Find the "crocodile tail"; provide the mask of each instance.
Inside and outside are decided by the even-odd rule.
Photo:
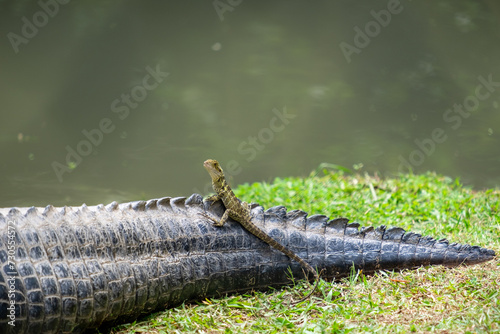
[[[477,246],[455,243],[451,243],[445,239],[437,240],[428,236],[423,236],[417,233],[407,232],[403,228],[393,227],[388,228],[383,225],[376,228],[370,227],[359,229],[359,223],[348,223],[347,219],[341,218],[327,222],[333,234],[341,234],[343,241],[343,252],[333,252],[330,256],[341,256],[344,266],[354,266],[367,272],[379,270],[410,269],[431,265],[442,265],[450,267],[475,264],[491,260],[495,255],[495,251]],[[331,243],[337,243],[340,241],[333,236]]]

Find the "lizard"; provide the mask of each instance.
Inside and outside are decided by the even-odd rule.
[[[206,199],[213,203],[220,199],[223,203],[226,209],[223,215],[219,221],[205,214],[200,214],[213,222],[213,226],[222,227],[229,217],[238,222],[249,232],[272,247],[288,256],[290,258],[296,261],[304,268],[312,274],[316,282],[311,292],[301,299],[293,304],[297,304],[309,298],[316,289],[320,279],[320,274],[309,264],[291,250],[278,242],[270,236],[253,222],[249,205],[245,202],[240,201],[233,192],[226,179],[223,171],[218,161],[209,159],[204,162],[204,167],[210,175],[212,180],[212,187],[216,194]]]

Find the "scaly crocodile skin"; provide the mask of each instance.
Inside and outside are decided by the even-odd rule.
[[[0,333],[70,333],[98,327],[104,323],[117,323],[135,318],[141,314],[176,305],[184,301],[285,285],[291,283],[286,274],[289,266],[295,277],[304,277],[300,265],[249,233],[237,223],[230,219],[223,227],[215,227],[199,213],[222,217],[223,207],[220,202],[212,206],[196,194],[188,198],[166,198],[121,204],[57,208],[53,207],[0,209]],[[439,264],[450,266],[478,263],[492,259],[495,255],[494,251],[475,246],[463,245],[421,236],[398,228],[372,227],[359,229],[359,224],[347,222],[345,218],[330,220],[321,214],[307,217],[307,213],[300,211],[288,211],[283,207],[274,207],[266,211],[261,206],[252,206],[252,215],[261,228],[270,236],[297,254],[311,265],[324,270],[324,277],[333,278],[348,275],[353,265],[367,273],[382,269],[400,269]]]

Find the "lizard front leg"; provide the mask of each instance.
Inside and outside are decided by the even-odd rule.
[[[213,219],[214,223],[213,225],[218,227],[222,227],[225,223],[229,217],[229,213],[227,209],[219,221],[217,221]]]
[[[221,198],[221,197],[217,194],[209,196],[204,200],[209,201],[210,201],[212,205]]]
[[[212,221],[214,226],[223,226],[223,225],[228,218],[225,212],[222,218],[218,221],[210,216],[206,213],[200,213],[198,214],[204,217]],[[211,208],[214,203],[221,199],[221,196],[217,194],[207,197],[205,200],[211,202],[209,208]]]
[[[202,216],[212,221],[214,226],[221,227],[223,226],[229,217],[229,210],[226,210],[223,215],[219,221],[217,220],[205,213],[198,213]]]

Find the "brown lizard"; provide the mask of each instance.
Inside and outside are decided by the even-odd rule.
[[[229,217],[238,222],[248,231],[260,239],[297,262],[314,276],[316,283],[312,291],[300,300],[293,304],[299,303],[307,299],[316,289],[319,282],[320,275],[315,271],[311,265],[306,262],[292,251],[275,240],[253,223],[249,205],[245,202],[240,201],[235,195],[226,180],[222,169],[218,161],[211,159],[204,161],[204,166],[212,178],[212,186],[216,194],[207,199],[213,203],[221,198],[226,210],[220,220],[218,221],[205,214],[201,214],[215,223],[214,226],[222,227]]]

